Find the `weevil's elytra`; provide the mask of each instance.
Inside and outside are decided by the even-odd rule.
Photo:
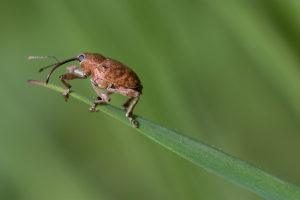
[[[109,58],[97,53],[82,53],[77,56],[45,67],[39,70],[42,71],[48,67],[53,67],[46,79],[47,84],[52,73],[60,66],[66,63],[73,61],[77,61],[80,63],[80,67],[72,66],[67,67],[67,73],[61,75],[60,79],[66,88],[66,90],[62,93],[66,101],[68,100],[70,92],[71,92],[70,88],[72,87],[68,81],[75,79],[85,79],[90,76],[91,84],[97,95],[97,97],[94,103],[90,109],[91,112],[95,112],[97,105],[109,103],[110,99],[110,95],[114,93],[118,93],[128,97],[127,101],[123,105],[126,112],[126,116],[135,128],[139,126],[138,121],[134,120],[133,111],[135,107],[139,100],[143,87],[139,78],[135,72],[131,69],[122,63],[116,60]]]

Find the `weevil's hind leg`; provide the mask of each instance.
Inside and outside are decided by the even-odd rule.
[[[71,92],[70,88],[73,87],[66,81],[76,79],[83,79],[87,78],[87,76],[79,67],[73,66],[69,66],[71,67],[67,67],[67,69],[68,73],[64,74],[59,77],[61,81],[64,85],[66,88],[66,90],[64,90],[63,94],[65,101],[67,101]]]
[[[126,112],[127,110],[127,109],[130,104],[130,102],[135,98],[131,97],[127,99],[127,101],[121,106],[123,107]]]
[[[124,88],[120,88],[108,87],[107,89],[109,92],[118,93],[128,97],[129,98],[123,105],[126,111],[126,116],[129,120],[133,126],[137,128],[139,125],[138,121],[134,118],[133,113],[133,111],[135,107],[139,100],[139,98],[141,94],[140,92],[133,89]]]
[[[97,99],[93,102],[93,105],[88,109],[92,112],[96,112],[99,111],[95,108],[99,105],[104,104],[108,104],[106,103],[110,102],[110,96],[112,93],[103,89],[100,89],[97,85],[92,79],[91,82],[92,86],[95,91],[97,95]]]
[[[130,98],[124,103],[129,105],[125,105],[126,107],[125,106],[126,112],[126,116],[134,127],[137,128],[139,127],[139,125],[138,121],[134,118],[133,113],[133,111],[135,107],[139,100],[139,94],[138,96]]]

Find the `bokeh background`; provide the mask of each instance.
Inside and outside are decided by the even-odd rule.
[[[39,68],[53,62],[53,60],[27,61],[27,55],[54,55],[61,59],[73,56],[83,51],[98,52],[121,61],[132,67],[141,77],[144,87],[144,93],[136,109],[136,113],[163,125],[220,148],[296,185],[300,185],[300,56],[300,2],[296,0],[213,1],[209,0],[89,0],[85,1],[41,0],[1,0],[0,15],[0,56],[1,60],[0,99],[0,200],[41,200],[150,199],[232,199],[257,200],[261,198],[195,166],[142,136],[133,129],[101,113],[90,114],[87,106],[72,99],[66,104],[62,96],[47,89],[30,86],[26,83],[26,79],[44,79],[47,73],[38,74]],[[88,80],[76,80],[71,83],[77,92],[90,98],[95,96]],[[126,98],[115,95],[111,104],[118,105]],[[57,77],[64,72],[63,68],[53,76],[52,82],[60,84]]]

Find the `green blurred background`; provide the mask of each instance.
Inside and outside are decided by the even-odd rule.
[[[149,199],[217,199],[228,200],[235,199],[256,200],[261,198],[195,166],[142,136],[133,129],[101,113],[90,114],[87,106],[72,99],[66,104],[62,96],[49,90],[30,86],[26,83],[26,79],[44,79],[47,73],[36,73],[39,68],[53,62],[49,60],[29,61],[25,58],[30,55],[54,55],[61,59],[73,56],[83,51],[98,52],[121,61],[132,67],[143,81],[144,93],[136,109],[136,113],[163,125],[218,147],[296,185],[300,185],[300,57],[300,25],[299,0],[266,0],[236,1],[186,0],[93,0],[81,1],[1,0],[0,15],[1,90],[0,141],[0,200],[42,200]],[[95,96],[88,80],[77,80],[72,82],[74,90],[90,99]],[[115,95],[111,104],[118,105],[126,98]],[[53,76],[52,81],[60,84],[57,77],[64,72],[63,68]]]

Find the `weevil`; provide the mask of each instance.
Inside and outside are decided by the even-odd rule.
[[[86,79],[90,77],[91,84],[97,95],[97,96],[89,110],[93,112],[99,111],[95,108],[102,104],[106,104],[110,102],[110,95],[116,93],[129,97],[123,105],[126,112],[126,116],[134,127],[138,127],[139,125],[133,114],[134,109],[139,100],[142,93],[143,86],[137,74],[130,68],[124,64],[114,59],[109,58],[97,53],[82,53],[77,56],[49,65],[40,69],[39,71],[52,67],[52,68],[46,79],[46,84],[48,83],[53,72],[61,66],[72,61],[78,61],[81,67],[73,66],[66,67],[67,73],[63,74],[59,77],[65,88],[63,94],[65,101],[67,101],[71,92],[71,85],[68,81],[75,79]]]

